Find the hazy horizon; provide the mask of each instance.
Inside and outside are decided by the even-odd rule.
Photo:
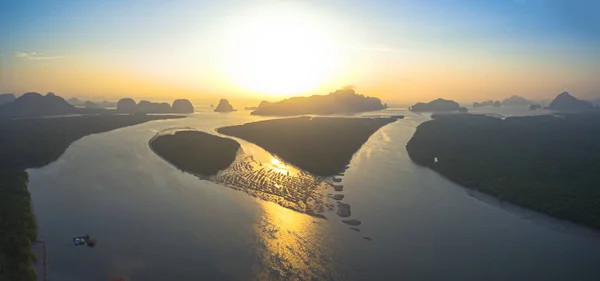
[[[137,1],[23,1],[0,4],[0,34],[4,40],[0,47],[0,93],[53,92],[65,98],[75,97],[93,100],[115,100],[126,97],[166,100],[182,98],[216,104],[220,98],[250,102],[264,100],[275,101],[289,97],[328,93],[351,84],[358,93],[379,98],[384,102],[400,104],[429,101],[439,97],[467,104],[475,101],[500,100],[516,94],[533,100],[552,100],[559,92],[567,91],[581,99],[600,99],[600,51],[600,22],[593,13],[600,5],[589,1],[530,0],[445,2],[440,0],[424,1],[311,1],[297,2],[259,1],[237,1],[146,1],[142,3]]]

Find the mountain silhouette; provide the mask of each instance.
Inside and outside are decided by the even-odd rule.
[[[11,102],[15,100],[16,98],[14,94],[10,93],[6,93],[4,94],[0,94],[0,105],[3,104]]]
[[[189,100],[185,99],[176,99],[173,103],[171,107],[173,112],[176,113],[194,113],[194,108],[192,104]]]
[[[58,115],[73,114],[77,112],[74,106],[70,104],[62,98],[51,93],[49,93],[44,96],[38,93],[30,92],[23,95],[11,102],[0,106],[0,116],[7,117],[35,117],[51,115]]]
[[[516,95],[514,95],[510,97],[505,99],[502,101],[502,105],[529,105],[535,103],[532,101]]]
[[[425,112],[448,111],[457,111],[461,109],[460,105],[455,101],[439,98],[428,103],[424,103],[420,102],[410,107],[410,110],[416,112]]]
[[[381,110],[385,108],[380,99],[372,97],[367,97],[363,95],[356,94],[354,90],[350,88],[337,90],[327,95],[315,95],[308,97],[295,97],[272,103],[265,101],[261,102],[257,109],[250,114],[255,115],[278,116],[286,116],[308,114],[319,114],[356,113],[371,111]]]
[[[578,99],[571,95],[567,92],[563,92],[556,97],[550,104],[548,107],[549,109],[557,111],[567,111],[571,112],[578,111],[582,111],[594,109],[594,106],[590,102]]]
[[[225,99],[221,99],[214,111],[217,112],[230,112],[235,111],[230,103]]]

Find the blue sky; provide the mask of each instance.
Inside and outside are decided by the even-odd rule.
[[[435,73],[455,70],[476,72],[472,87],[448,85],[459,98],[484,92],[482,98],[520,93],[517,86],[497,92],[490,90],[497,83],[512,81],[509,77],[483,85],[479,78],[485,76],[504,75],[514,68],[545,72],[550,68],[569,69],[568,73],[554,72],[523,83],[523,91],[542,98],[568,87],[586,97],[599,96],[598,83],[592,78],[600,76],[600,1],[520,0],[467,0],[459,1],[425,0],[368,1],[360,0],[264,1],[125,1],[60,1],[46,0],[42,1],[0,1],[0,67],[3,77],[0,81],[0,91],[26,91],[30,89],[60,87],[63,92],[93,96],[99,93],[88,88],[69,88],[68,81],[47,83],[62,77],[44,78],[53,72],[42,70],[60,62],[67,68],[90,72],[88,68],[121,71],[142,80],[158,77],[167,77],[161,87],[167,89],[169,84],[196,92],[210,92],[218,95],[223,91],[231,91],[223,84],[234,83],[223,76],[209,76],[218,71],[220,62],[216,57],[221,44],[221,34],[245,13],[258,7],[265,8],[290,2],[303,13],[312,17],[339,43],[364,52],[341,55],[340,60],[352,59],[364,66],[364,72],[354,70],[341,73],[330,86],[352,85],[374,92],[390,92],[404,86],[394,84],[396,80],[411,79],[422,81],[405,87],[411,91],[422,91],[425,98],[440,90],[420,85],[428,82],[422,77],[429,69],[411,71],[414,65],[431,65],[430,71]],[[190,68],[198,75],[163,73],[156,68]],[[556,79],[569,76],[563,81],[554,81],[555,85],[535,88],[533,84]],[[455,79],[468,83],[469,76],[465,74]],[[402,95],[389,93],[390,98],[402,99]],[[133,66],[141,64],[148,64],[144,70]],[[190,61],[199,66],[186,65]]]

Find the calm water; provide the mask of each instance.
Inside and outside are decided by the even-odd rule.
[[[150,151],[146,142],[159,131],[171,128],[189,127],[211,132],[218,127],[262,120],[243,111],[227,114],[201,112],[187,119],[158,121],[86,137],[76,142],[55,162],[43,168],[29,170],[30,184],[42,239],[47,243],[50,281],[132,280],[137,281],[169,280],[495,280],[600,280],[600,237],[588,230],[501,203],[458,186],[427,169],[413,165],[406,152],[405,145],[419,123],[428,120],[428,116],[406,113],[407,118],[386,126],[376,133],[355,156],[343,179],[345,202],[351,204],[352,218],[362,219],[361,232],[351,231],[332,210],[326,213],[328,220],[316,219],[178,171]],[[70,238],[87,233],[99,241],[95,248],[73,247]],[[267,162],[271,156],[254,145],[242,142],[243,150]]]

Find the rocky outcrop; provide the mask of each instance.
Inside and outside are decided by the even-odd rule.
[[[17,117],[32,117],[52,115],[63,115],[75,113],[75,107],[66,102],[64,99],[51,93],[49,93],[43,96],[38,93],[29,92],[23,95],[11,102],[0,106],[0,116]]]
[[[122,113],[137,113],[141,114],[154,113],[193,113],[194,111],[193,107],[189,101],[184,99],[178,99],[173,102],[173,107],[165,102],[159,103],[143,100],[136,104],[134,100],[130,98],[122,98],[117,104],[117,112]]]
[[[230,112],[235,111],[230,103],[225,99],[221,99],[214,111],[217,112]]]
[[[529,106],[529,110],[537,110],[541,109],[541,105],[537,104],[532,104]]]
[[[137,105],[136,112],[143,113],[169,113],[173,110],[171,110],[171,106],[167,103],[156,103],[145,100],[141,100]]]
[[[268,101],[264,100],[258,105],[258,108],[265,107],[271,105],[272,103]]]
[[[192,104],[189,100],[185,99],[176,99],[173,103],[172,105],[172,109],[174,113],[194,113],[194,108]]]
[[[411,111],[418,112],[428,112],[449,111],[457,111],[461,109],[460,105],[456,102],[451,100],[447,100],[439,98],[428,103],[420,103],[422,102],[417,103],[410,108]]]
[[[102,107],[104,108],[117,107],[117,103],[115,102],[111,102],[104,100],[102,103]]]
[[[474,108],[479,107],[493,106],[494,107],[500,107],[501,105],[500,101],[486,100],[488,101],[480,102],[474,102],[473,105]]]
[[[283,100],[275,103],[271,103],[266,101],[261,102],[257,110],[251,113],[253,115],[279,116],[286,116],[308,114],[320,114],[325,115],[343,113],[345,114],[381,110],[385,108],[380,99],[372,97],[368,97],[358,94],[352,88],[344,88],[331,93],[327,95],[315,95],[308,97],[295,97]]]
[[[117,112],[122,113],[135,113],[136,111],[137,105],[135,101],[133,99],[129,98],[121,98],[117,103]]]
[[[502,105],[529,105],[535,103],[532,101],[516,95],[514,95],[510,97],[505,99],[502,101]]]
[[[84,104],[84,102],[75,97],[68,99],[67,102],[72,105],[75,106],[83,106]]]
[[[91,109],[99,109],[100,107],[95,103],[90,101],[86,101],[84,105],[86,107],[84,108]]]
[[[14,94],[10,93],[6,93],[4,94],[0,94],[0,105],[3,104],[5,104],[14,101],[16,98]]]
[[[595,107],[590,102],[578,99],[571,95],[567,92],[563,92],[556,97],[550,104],[548,107],[550,110],[561,111],[575,112],[580,111],[591,110]]]

